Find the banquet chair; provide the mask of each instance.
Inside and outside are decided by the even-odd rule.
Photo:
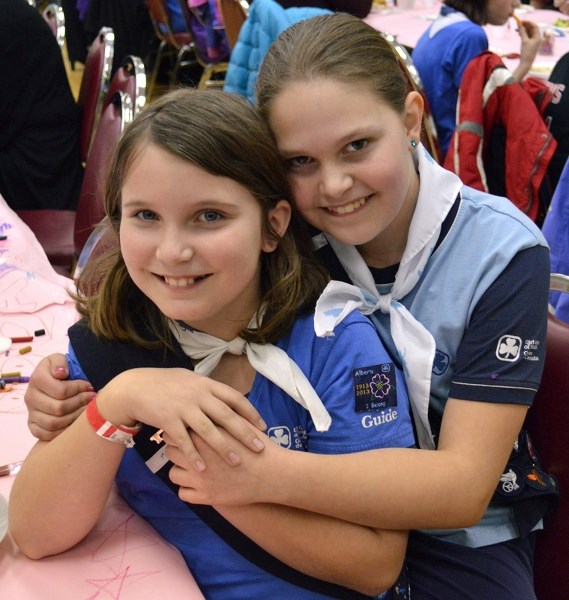
[[[42,15],[50,27],[60,47],[63,48],[65,41],[65,18],[63,10],[59,4],[52,2],[47,5],[42,11]]]
[[[249,3],[245,0],[218,0],[218,4],[220,8],[224,23],[225,31],[228,43],[231,49],[235,46],[241,27],[249,15]]]
[[[75,263],[92,231],[104,217],[104,183],[108,162],[124,128],[133,120],[133,108],[130,96],[119,90],[103,112],[93,140],[92,146],[85,167],[84,175],[76,211],[43,209],[39,210],[16,211],[21,219],[32,229],[55,270],[62,274],[73,275]]]
[[[103,27],[89,48],[86,59],[79,92],[78,103],[81,108],[80,153],[82,162],[86,162],[94,135],[102,110],[103,102],[110,82],[114,50],[114,33],[111,27]]]
[[[186,25],[193,38],[195,58],[203,70],[197,86],[198,89],[215,88],[223,88],[223,76],[227,72],[228,66],[227,60],[211,61],[208,56],[207,51],[206,41],[204,37],[207,26],[203,21],[198,12],[189,8],[186,0],[178,0]],[[197,28],[199,27],[203,33],[201,36]]]
[[[173,31],[169,15],[164,0],[145,0],[152,25],[156,36],[160,42],[156,55],[147,90],[149,100],[153,96],[158,74],[165,59],[169,57],[171,64],[170,83],[177,81],[179,72],[182,67],[191,66],[198,64],[195,52],[193,36],[189,30],[177,33]]]
[[[102,108],[103,112],[115,96],[116,92],[121,91],[129,95],[132,101],[133,111],[133,118],[137,115],[146,104],[146,70],[143,62],[139,57],[132,55],[128,55],[123,60],[120,67],[117,69],[111,79],[108,90],[104,99]]]
[[[384,32],[380,32],[383,38],[389,43],[406,78],[412,90],[417,92],[422,96],[424,103],[424,109],[421,136],[421,141],[434,159],[441,164],[442,155],[435,123],[428,102],[424,88],[418,71],[406,47],[399,43],[393,35]]]
[[[548,316],[546,353],[541,383],[533,405],[528,413],[526,424],[541,458],[544,470],[554,475],[558,479],[560,494],[559,503],[556,509],[544,519],[544,529],[536,534],[536,547],[534,563],[534,580],[537,599],[542,600],[557,600],[569,598],[569,578],[567,577],[565,561],[569,555],[569,438],[567,427],[569,420],[569,324],[557,319],[551,312]],[[569,293],[569,275],[551,274],[550,290]]]

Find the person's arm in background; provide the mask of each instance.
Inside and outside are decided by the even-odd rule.
[[[523,21],[523,26],[518,26],[518,30],[521,40],[519,64],[512,73],[515,80],[521,82],[529,72],[532,66],[538,51],[541,41],[541,36],[539,26],[531,21]]]
[[[569,14],[569,0],[554,0],[554,6],[559,9],[559,11],[565,14]]]

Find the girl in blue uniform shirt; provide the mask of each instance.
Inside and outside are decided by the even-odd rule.
[[[120,249],[110,251],[84,271],[78,285],[77,306],[84,319],[71,328],[68,358],[74,377],[87,378],[99,389],[84,413],[55,440],[35,445],[14,484],[10,504],[10,527],[15,540],[26,555],[38,558],[65,551],[83,539],[99,519],[114,479],[127,501],[181,552],[206,598],[392,598],[388,590],[402,569],[407,533],[386,531],[293,508],[262,504],[219,507],[219,511],[194,509],[179,499],[168,479],[169,466],[161,442],[162,430],[172,444],[188,448],[187,428],[201,429],[199,405],[188,401],[192,385],[207,402],[206,391],[218,389],[221,400],[227,400],[226,385],[247,397],[266,423],[268,438],[287,451],[347,453],[395,445],[413,446],[414,440],[405,386],[367,317],[350,315],[331,340],[315,337],[312,309],[328,278],[312,257],[309,234],[291,207],[284,169],[266,125],[246,100],[225,93],[181,90],[154,102],[123,135],[108,177],[105,209],[120,240]],[[158,370],[152,367],[169,367],[158,386],[153,382]],[[219,400],[206,409],[215,413]]]
[[[522,462],[526,438],[518,434],[538,386],[543,365],[549,280],[549,254],[541,232],[508,201],[463,187],[457,177],[437,166],[420,143],[422,98],[409,90],[390,48],[378,32],[352,16],[334,14],[298,23],[282,34],[270,50],[259,73],[257,99],[287,165],[296,204],[305,219],[319,231],[314,237],[321,257],[334,278],[355,283],[358,288],[331,286],[317,306],[318,333],[329,335],[347,299],[371,315],[384,341],[405,370],[421,449],[388,449],[336,456],[286,452],[267,442],[262,452],[254,452],[249,430],[236,413],[217,421],[224,440],[210,434],[206,444],[194,437],[199,456],[173,448],[169,454],[176,464],[170,476],[181,486],[180,496],[191,502],[228,506],[263,502],[294,507],[376,527],[412,529],[407,555],[413,599],[462,600],[535,600],[532,583],[533,529],[540,527],[540,511],[522,497],[534,489],[525,481],[543,480],[546,493],[553,483],[535,464]],[[78,414],[90,396],[87,383],[55,381],[68,373],[60,357],[50,357],[37,369],[27,395],[30,429],[48,440]],[[229,452],[240,455],[239,469],[230,466]],[[505,467],[511,453],[523,466]],[[232,406],[244,412],[246,404],[233,398]],[[208,466],[203,472],[194,468],[195,460]],[[230,423],[233,438],[224,433]],[[259,430],[254,437],[266,441]]]
[[[296,205],[306,220],[320,232],[313,239],[333,278],[347,283],[331,282],[318,302],[315,321],[319,335],[330,335],[346,312],[346,301],[371,315],[385,344],[405,371],[420,449],[393,449],[339,456],[298,455],[267,445],[261,456],[242,450],[243,463],[235,470],[204,445],[197,447],[209,468],[199,476],[180,452],[174,451],[173,479],[182,485],[181,496],[189,501],[221,503],[268,502],[283,504],[377,527],[411,528],[407,562],[413,600],[535,600],[532,582],[533,535],[542,515],[539,497],[521,500],[536,491],[533,481],[543,481],[542,492],[552,491],[554,483],[527,454],[527,437],[519,433],[540,381],[545,348],[549,263],[548,249],[539,229],[508,201],[464,187],[456,176],[438,166],[420,143],[422,97],[408,90],[391,49],[372,28],[352,17],[333,14],[297,24],[281,35],[270,50],[258,75],[257,106],[269,123],[287,167]]]
[[[413,50],[412,57],[421,77],[437,128],[443,157],[446,153],[455,125],[458,94],[465,69],[471,60],[488,49],[488,38],[482,26],[486,24],[497,25],[505,25],[516,7],[520,5],[519,0],[444,0],[438,17],[421,36]],[[541,39],[538,25],[530,21],[524,21],[524,26],[518,29],[520,37],[520,62],[512,74],[516,81],[520,81],[528,74],[537,53]]]

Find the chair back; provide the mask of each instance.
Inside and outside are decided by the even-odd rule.
[[[147,90],[148,97],[152,99],[158,74],[164,58],[169,55],[175,54],[176,58],[175,65],[172,70],[170,78],[171,82],[176,81],[180,67],[190,64],[195,64],[195,55],[193,38],[189,30],[177,33],[173,31],[166,5],[165,0],[146,0],[146,4],[151,22],[156,36],[160,43],[154,62]],[[190,60],[184,64],[183,59],[189,52]]]
[[[528,412],[527,427],[541,456],[544,469],[557,477],[559,483],[560,497],[558,506],[552,514],[544,519],[544,530],[537,533],[534,567],[534,578],[536,593],[539,600],[558,600],[569,597],[569,577],[567,577],[565,560],[569,557],[569,435],[566,427],[569,421],[569,324],[562,321],[550,313],[548,318],[546,354],[541,384],[532,407]],[[569,293],[569,276],[552,273],[550,289]]]
[[[90,46],[87,56],[79,92],[78,103],[82,110],[80,140],[80,152],[82,161],[86,162],[95,131],[102,111],[102,106],[110,81],[114,50],[114,33],[112,28],[103,27]]]
[[[192,37],[193,43],[193,55],[198,64],[202,67],[203,71],[197,85],[198,89],[214,88],[222,88],[224,83],[224,76],[228,67],[227,59],[229,52],[227,45],[222,49],[218,60],[212,61],[208,55],[207,41],[209,24],[205,23],[202,17],[196,9],[190,9],[186,0],[178,0],[181,12],[183,16],[186,26]]]
[[[133,111],[134,118],[146,104],[146,70],[143,62],[139,57],[132,55],[128,55],[123,60],[121,66],[117,69],[112,77],[107,93],[104,100],[102,110],[104,111],[108,105],[114,98],[116,92],[121,91],[129,95],[132,101]]]
[[[424,103],[424,108],[421,135],[421,141],[434,159],[440,164],[442,160],[442,155],[435,123],[428,102],[422,81],[418,71],[407,49],[397,41],[393,35],[380,32],[383,38],[391,45],[400,67],[408,82],[412,90],[418,92],[422,96]]]
[[[133,108],[130,96],[119,90],[103,112],[93,140],[92,146],[85,167],[83,182],[77,208],[74,231],[75,256],[79,256],[89,236],[95,227],[104,217],[104,185],[108,164],[114,149],[126,125],[133,120]]]
[[[146,3],[151,21],[156,35],[158,39],[172,46],[178,51],[184,46],[190,43],[192,39],[189,31],[185,32],[175,33],[172,27],[169,14],[167,9],[165,0],[146,0]]]
[[[241,28],[249,14],[249,3],[245,0],[217,0],[222,16],[224,22],[225,32],[229,46],[232,50],[237,40]]]
[[[45,7],[42,12],[43,17],[50,27],[60,47],[63,48],[65,41],[65,16],[62,8],[59,4],[52,2]]]

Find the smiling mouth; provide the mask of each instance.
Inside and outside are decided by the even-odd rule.
[[[176,278],[165,276],[162,277],[163,280],[168,286],[178,288],[183,288],[188,287],[203,280],[210,275],[202,275],[196,277],[190,278],[186,277],[182,278]]]
[[[331,213],[339,215],[349,214],[354,212],[363,206],[367,201],[368,197],[364,197],[357,200],[348,204],[342,206],[332,207],[330,206],[325,208]]]

